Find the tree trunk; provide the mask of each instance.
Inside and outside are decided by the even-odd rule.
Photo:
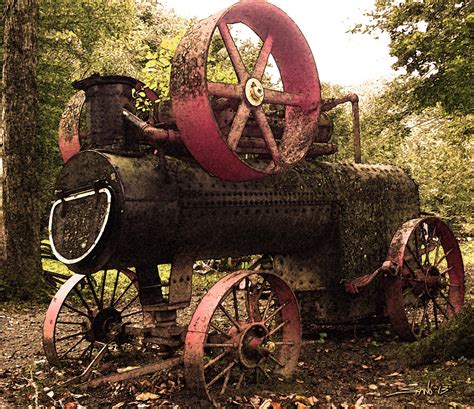
[[[43,281],[41,272],[39,211],[37,196],[38,189],[36,145],[37,106],[36,85],[36,32],[38,17],[38,5],[36,0],[5,0],[4,25],[2,119],[4,146],[4,159],[3,208],[5,228],[5,250],[6,260],[3,264],[3,288],[0,292],[0,299],[35,299],[40,293]]]

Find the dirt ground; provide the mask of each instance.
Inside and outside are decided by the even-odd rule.
[[[391,357],[400,344],[390,332],[388,326],[363,327],[359,325],[336,329],[325,328],[323,335],[317,334],[304,340],[302,351],[295,377],[291,382],[276,378],[276,382],[252,386],[239,396],[231,396],[219,404],[224,407],[293,408],[319,407],[324,408],[356,408],[449,407],[470,408],[474,402],[474,361],[462,358],[410,369],[402,366]],[[42,351],[41,340],[41,329],[46,306],[18,306],[3,304],[0,308],[0,407],[61,407],[70,408],[93,407],[136,408],[159,407],[207,407],[210,403],[198,401],[186,391],[183,378],[183,369],[179,367],[163,373],[157,373],[131,381],[82,390],[75,386],[61,386],[70,374],[49,368]],[[407,389],[410,393],[399,393]]]

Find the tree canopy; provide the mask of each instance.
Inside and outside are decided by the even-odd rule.
[[[390,54],[398,59],[393,68],[403,70],[417,80],[409,90],[422,108],[440,103],[448,113],[460,113],[464,114],[473,112],[473,97],[471,84],[474,78],[474,44],[474,14],[471,1],[462,0],[377,0],[375,10],[367,14],[372,21],[367,25],[358,24],[353,31],[373,32],[386,32],[390,37]]]

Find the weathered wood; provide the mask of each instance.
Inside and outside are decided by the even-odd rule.
[[[38,189],[36,139],[37,111],[36,80],[36,32],[38,17],[38,4],[36,0],[5,0],[4,19],[4,43],[2,109],[1,113],[4,144],[4,159],[3,207],[5,230],[5,253],[6,259],[3,263],[4,276],[2,280],[3,290],[0,294],[0,298],[6,299],[11,298],[30,299],[37,294],[41,282],[40,235],[39,210],[37,196]]]

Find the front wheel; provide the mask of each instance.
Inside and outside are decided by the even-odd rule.
[[[227,393],[235,392],[245,386],[253,385],[261,380],[271,379],[276,375],[280,377],[290,377],[297,365],[301,344],[301,327],[299,310],[295,295],[291,289],[280,277],[268,272],[238,271],[225,277],[213,286],[200,302],[193,316],[187,332],[184,358],[185,368],[185,376],[188,387],[200,396],[215,400]]]
[[[450,319],[460,311],[464,303],[465,286],[464,281],[464,268],[459,246],[454,235],[448,226],[438,218],[432,217],[427,217],[408,221],[398,230],[393,239],[389,250],[388,259],[399,266],[399,274],[392,277],[385,277],[384,280],[387,314],[394,329],[401,339],[411,341],[422,338],[437,330],[445,321]]]

